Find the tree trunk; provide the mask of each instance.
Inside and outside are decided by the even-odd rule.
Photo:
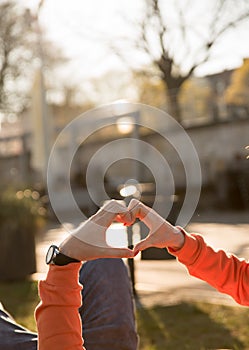
[[[181,112],[178,97],[180,89],[178,88],[176,89],[169,90],[167,91],[167,95],[169,102],[169,113],[175,120],[181,124],[182,121],[181,116]]]

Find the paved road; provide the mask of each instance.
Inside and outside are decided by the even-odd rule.
[[[161,261],[141,260],[139,256],[135,258],[135,267],[136,289],[141,303],[145,305],[159,304],[169,304],[176,303],[183,300],[204,300],[233,305],[237,305],[231,298],[223,294],[217,292],[205,283],[188,275],[185,268],[175,260],[165,260]],[[222,248],[241,257],[249,258],[249,213],[244,212],[242,213],[210,213],[203,215],[194,217],[192,221],[188,226],[188,231],[202,233],[205,237],[206,241],[216,248]],[[34,275],[34,278],[41,278],[47,270],[44,260],[47,248],[50,244],[59,242],[68,234],[60,227],[49,227],[37,241],[37,265],[38,273]]]

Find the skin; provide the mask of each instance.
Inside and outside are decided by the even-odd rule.
[[[128,207],[128,209],[131,215],[132,224],[136,218],[142,221],[149,229],[149,233],[147,237],[143,240],[136,244],[134,248],[135,253],[142,250],[152,247],[162,248],[169,247],[173,248],[174,250],[178,250],[182,248],[185,240],[184,235],[180,229],[172,225],[158,214],[154,210],[135,199],[132,199]]]
[[[112,200],[105,205],[95,214],[81,226],[77,233],[77,237],[73,235],[70,235],[59,245],[60,252],[66,255],[82,261],[91,260],[104,257],[107,258],[131,258],[135,256],[134,251],[127,248],[115,248],[108,246],[105,239],[107,229],[114,221],[125,222],[131,222],[130,214],[127,208],[116,201]],[[96,228],[98,232],[98,245],[89,244],[89,236],[96,234]]]
[[[77,231],[77,235],[71,235],[64,240],[59,247],[61,252],[66,255],[82,261],[100,258],[133,258],[138,252],[150,247],[156,247],[161,248],[170,247],[176,250],[180,249],[184,244],[184,235],[180,229],[172,225],[164,219],[152,209],[135,199],[132,199],[127,208],[115,200],[110,201],[105,205],[94,215],[83,224]],[[141,220],[149,228],[149,232],[148,236],[137,244],[133,250],[126,248],[115,248],[108,246],[105,239],[107,228],[115,221],[121,222],[126,226],[132,225],[136,219]],[[97,240],[98,244],[94,245],[94,238],[92,244],[89,243],[89,237],[95,236],[97,230]]]

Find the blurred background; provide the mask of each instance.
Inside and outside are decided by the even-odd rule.
[[[212,210],[248,212],[249,206],[249,151],[246,147],[249,143],[249,2],[245,0],[173,1],[142,0],[136,1],[65,0],[41,1],[31,0],[5,1],[1,0],[0,6],[0,127],[1,211],[0,215],[2,255],[0,277],[7,280],[11,272],[5,273],[9,249],[23,245],[25,252],[33,250],[33,234],[56,220],[48,198],[46,179],[47,164],[52,147],[61,130],[82,113],[99,106],[123,100],[150,105],[168,113],[180,123],[190,137],[198,153],[202,172],[202,190],[197,212]],[[98,148],[113,140],[125,137],[134,137],[133,123],[126,120],[122,127],[104,128],[89,137],[84,143],[79,145],[70,170],[71,187],[80,207],[89,216],[96,210],[96,206],[89,197],[86,182],[86,172],[89,161]],[[185,195],[186,186],[181,160],[160,135],[148,129],[143,129],[138,138],[151,144],[166,158],[174,174],[175,188],[169,219],[174,222]],[[121,199],[132,196],[136,191],[126,194],[121,191],[125,183],[134,175],[132,162],[123,160],[112,165],[105,174],[105,188],[110,197]],[[56,161],[57,170],[54,179],[62,196],[66,174],[65,161],[69,149],[75,141],[75,134],[71,133],[61,143]],[[155,199],[155,180],[150,170],[141,167],[135,178],[140,185],[140,199],[152,206]],[[25,275],[36,271],[34,253],[28,258],[21,257],[23,261],[27,258]],[[62,201],[62,209],[70,213],[66,200]],[[13,278],[20,277],[13,262]],[[123,111],[122,116],[129,117],[129,111]],[[83,123],[82,130],[87,129],[88,125]],[[102,162],[97,165],[101,173]],[[160,125],[162,131],[168,126]],[[100,197],[99,202],[108,199]],[[118,113],[111,115],[116,118]]]

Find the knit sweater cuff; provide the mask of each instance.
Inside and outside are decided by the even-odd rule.
[[[65,287],[65,280],[66,282],[66,287],[69,288],[77,288],[79,285],[79,271],[82,265],[81,261],[78,263],[71,263],[65,266],[49,265],[49,270],[47,274],[46,281],[47,284],[52,285],[59,287]]]

